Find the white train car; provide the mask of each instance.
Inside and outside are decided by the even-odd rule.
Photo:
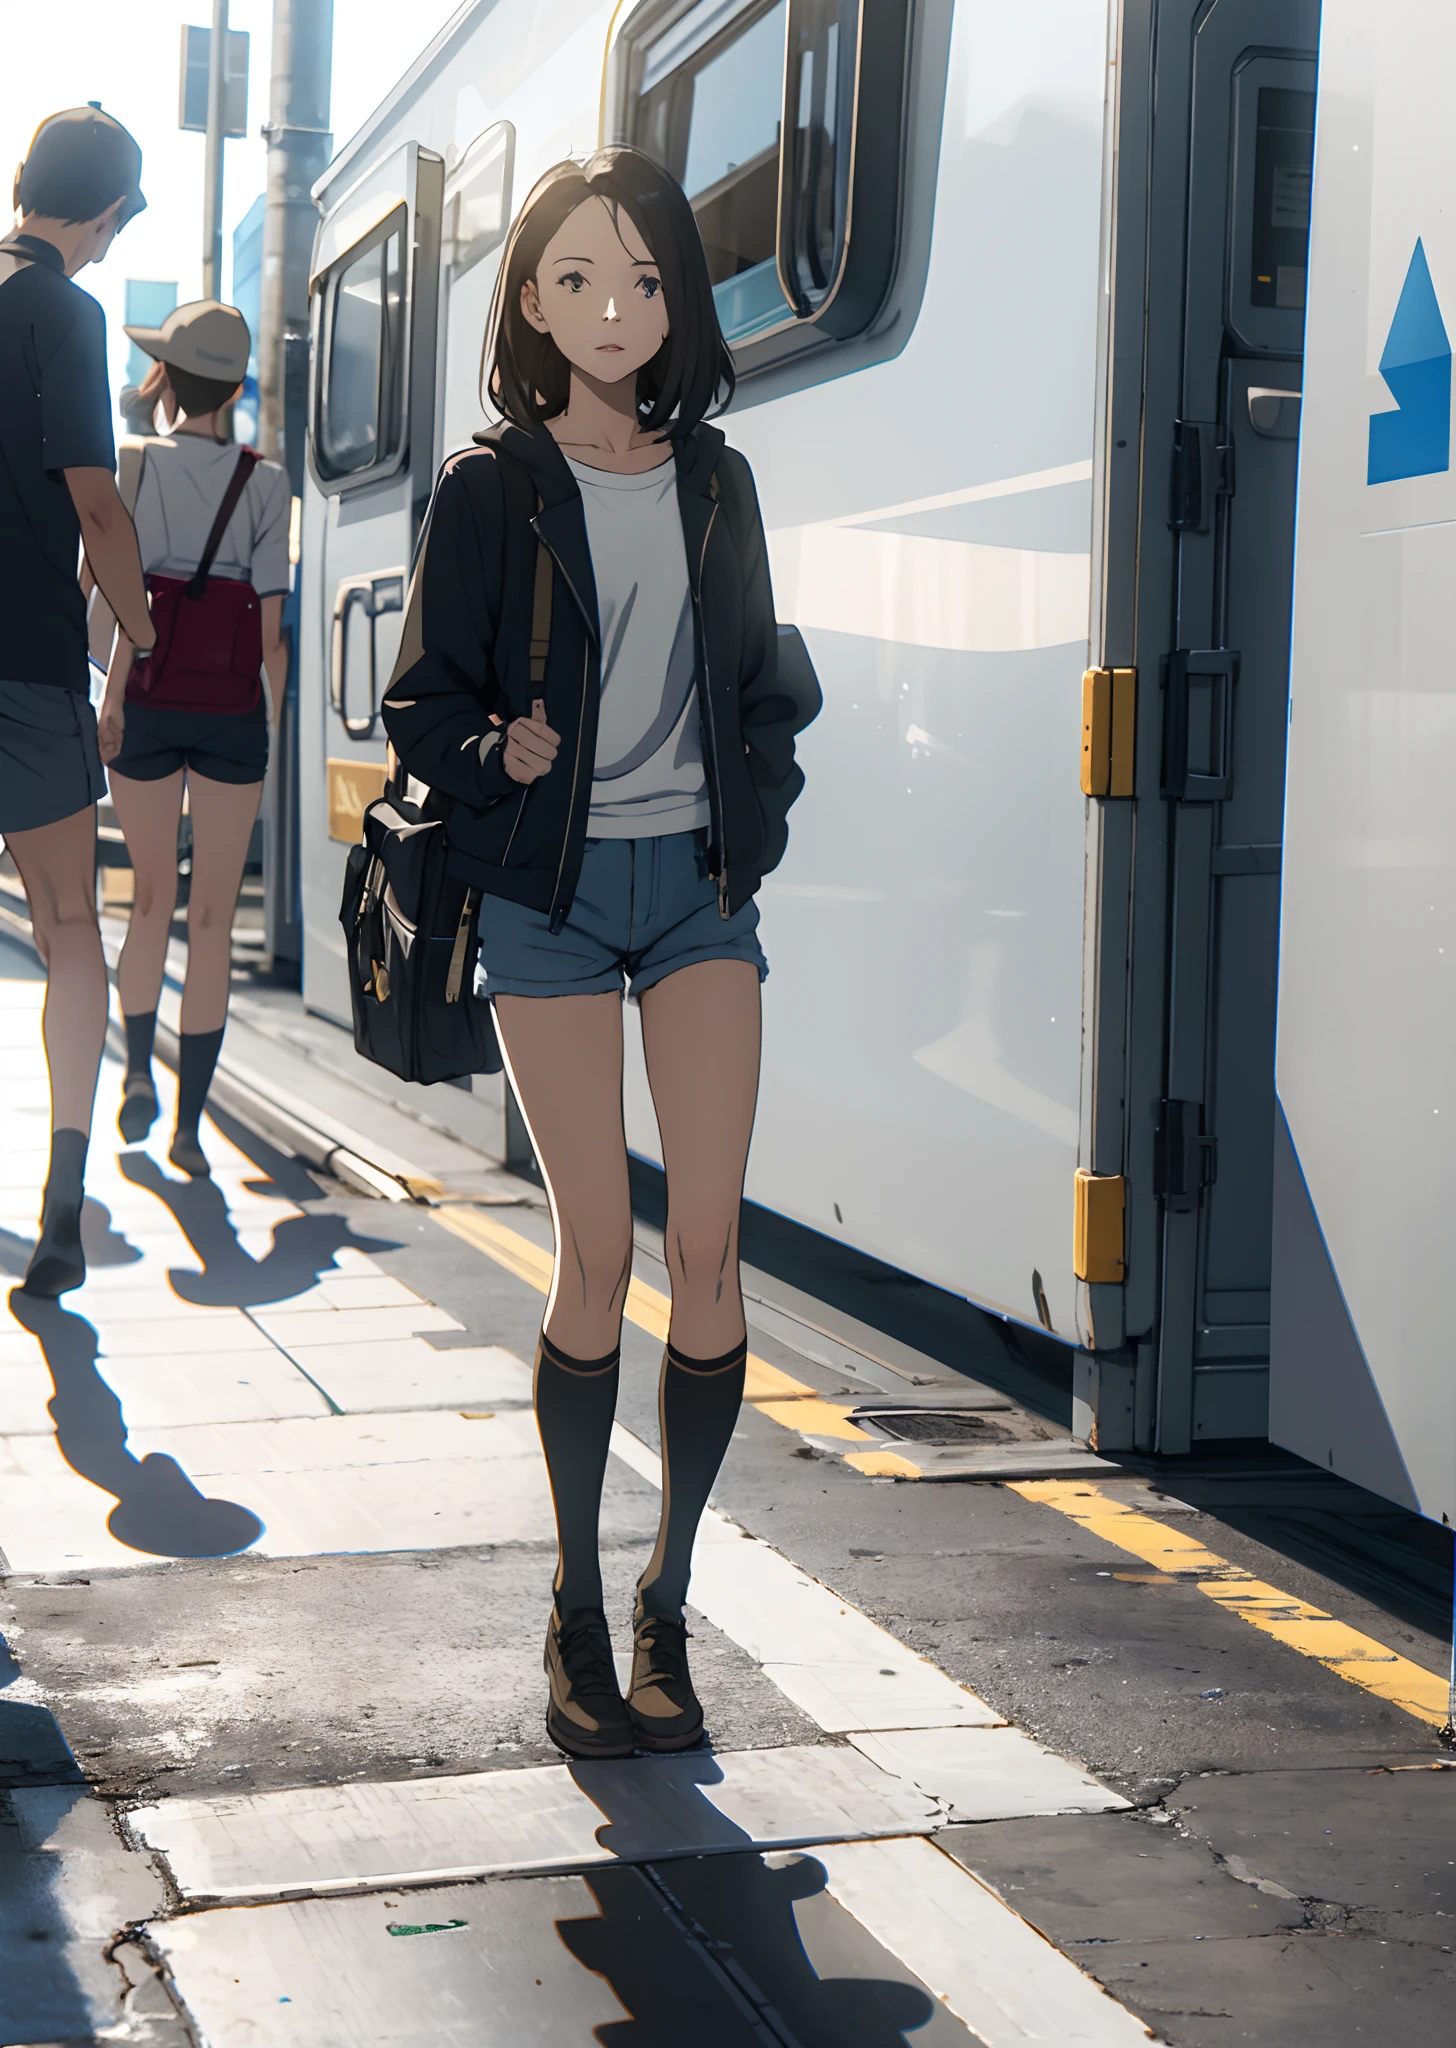
[[[1452,326],[1456,326],[1456,146],[1442,97],[1456,61],[1456,22],[1431,0],[1326,0],[1314,218],[1309,356],[1297,558],[1278,1049],[1272,1435],[1309,1458],[1435,1519],[1456,1523],[1456,1388],[1450,1323],[1451,1219],[1456,1207],[1456,681],[1451,659],[1450,610],[1456,575],[1456,481],[1451,462]]]
[[[1034,8],[932,0],[469,0],[320,181],[301,677],[305,1000],[341,1020],[349,1011],[337,907],[343,848],[384,771],[377,705],[396,647],[410,556],[437,464],[485,421],[478,385],[487,308],[510,213],[550,162],[622,138],[664,157],[696,207],[741,383],[724,427],[753,463],[765,512],[779,617],[802,627],[825,690],[785,863],[763,888],[766,1053],[748,1193],[773,1210],[1075,1345],[1076,1425],[1102,1443],[1172,1451],[1267,1430],[1275,996],[1289,617],[1318,15],[1316,0],[1056,0]],[[632,1048],[625,1092],[630,1144],[658,1156],[640,1055]]]

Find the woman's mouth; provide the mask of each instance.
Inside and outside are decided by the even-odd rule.
[[[611,343],[597,345],[597,352],[619,353],[623,352],[622,345]]]

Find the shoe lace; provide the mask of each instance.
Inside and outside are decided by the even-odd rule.
[[[686,1624],[667,1617],[647,1616],[638,1626],[636,1633],[636,1647],[646,1652],[651,1675],[684,1684],[687,1678]]]
[[[604,1618],[588,1610],[566,1618],[559,1626],[558,1641],[562,1663],[573,1689],[584,1696],[618,1691],[610,1637]]]

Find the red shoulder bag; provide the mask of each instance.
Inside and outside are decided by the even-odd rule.
[[[261,697],[262,640],[260,600],[250,582],[210,575],[213,560],[259,456],[245,447],[224,494],[196,571],[190,579],[152,574],[145,576],[157,642],[149,655],[136,658],[126,689],[126,701],[159,709],[239,715],[254,710]]]

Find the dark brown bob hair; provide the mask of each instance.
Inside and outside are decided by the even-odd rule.
[[[485,348],[484,395],[510,421],[528,429],[564,412],[569,397],[570,367],[552,337],[531,327],[520,306],[523,286],[536,278],[544,251],[569,216],[584,202],[596,196],[632,221],[658,267],[666,303],[669,332],[657,354],[637,374],[637,406],[642,429],[678,437],[692,432],[715,402],[726,407],[737,381],[733,361],[721,331],[699,229],[688,200],[675,178],[645,154],[628,146],[612,146],[580,162],[566,160],[547,170],[527,196],[511,228],[497,280]]]

